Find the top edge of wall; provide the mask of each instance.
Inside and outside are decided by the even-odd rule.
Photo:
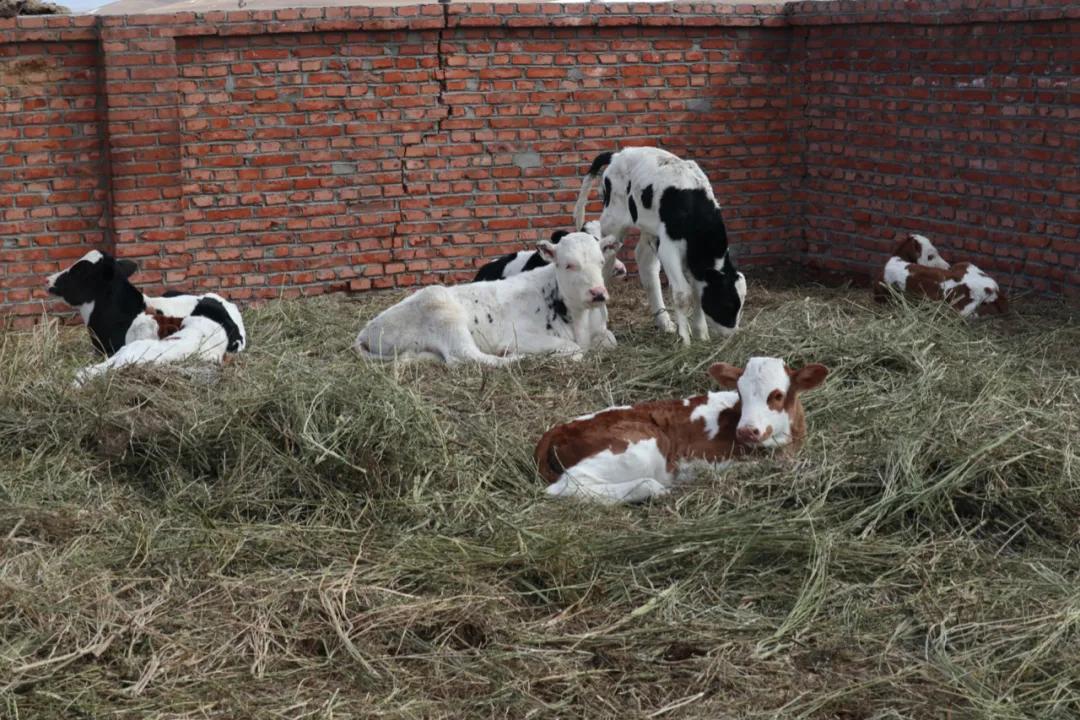
[[[173,37],[335,31],[414,30],[449,28],[480,28],[676,26],[771,27],[885,23],[931,25],[1080,19],[1080,4],[1059,0],[804,0],[799,2],[751,4],[733,2],[711,3],[485,3],[421,4],[394,6],[311,7],[280,9],[192,12],[166,14],[29,16],[0,20],[0,42],[81,40],[143,27],[147,34]]]

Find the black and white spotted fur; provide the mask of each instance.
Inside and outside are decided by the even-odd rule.
[[[547,262],[536,249],[511,253],[500,257],[482,266],[472,282],[491,281],[504,279],[545,266]],[[606,283],[619,276],[625,276],[627,272],[624,264],[612,257],[605,262],[603,277]],[[601,240],[599,221],[591,221],[581,226],[581,232],[586,232]],[[557,230],[552,233],[550,241],[555,244],[570,232],[565,230]]]
[[[600,220],[602,234],[621,240],[631,228],[638,228],[641,237],[635,252],[639,273],[658,327],[667,332],[677,331],[682,341],[707,338],[710,324],[724,336],[738,329],[746,293],[745,276],[737,271],[728,252],[726,229],[708,178],[697,164],[658,148],[633,146],[613,153],[605,152],[595,158],[584,181],[574,211],[575,222],[582,220],[592,185],[603,170],[602,190],[604,207]],[[662,266],[671,287],[675,324],[671,320],[664,305],[658,274]]]
[[[242,318],[236,305],[213,293],[198,295],[169,292],[160,297],[145,296],[128,279],[138,268],[131,260],[118,260],[106,253],[94,250],[87,253],[70,267],[49,277],[46,283],[47,291],[78,310],[89,331],[94,347],[108,357],[105,361],[81,370],[77,376],[76,385],[112,368],[131,364],[172,362],[192,358],[221,362],[225,353],[241,352],[246,345],[246,334]]]

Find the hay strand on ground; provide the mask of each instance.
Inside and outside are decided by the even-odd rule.
[[[755,285],[743,331],[727,340],[681,348],[651,329],[640,291],[631,283],[615,287],[611,323],[622,345],[575,363],[539,358],[506,370],[360,364],[348,348],[363,320],[398,297],[394,294],[272,303],[247,314],[252,349],[218,371],[134,369],[77,392],[69,387],[75,368],[90,361],[85,331],[48,322],[0,340],[0,716],[14,717],[288,717],[1073,718],[1080,715],[1080,572],[1080,329],[1073,309],[1023,298],[1002,321],[971,323],[926,304],[873,305],[863,292]],[[805,397],[812,436],[795,460],[768,458],[698,473],[669,498],[639,507],[605,508],[546,499],[532,467],[532,445],[552,423],[609,405],[706,391],[708,364],[780,353],[792,363],[823,362],[832,370],[825,386]]]

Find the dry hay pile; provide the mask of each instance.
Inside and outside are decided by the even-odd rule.
[[[45,324],[30,333],[5,333],[0,354],[0,717],[885,718],[1075,718],[1080,716],[1080,330],[1070,309],[1017,298],[1015,315],[998,322],[966,323],[933,307],[871,307],[862,292],[753,288],[744,330],[729,341],[678,349],[650,328],[639,289],[619,284],[611,321],[622,346],[574,364],[547,358],[501,370],[363,366],[347,350],[363,319],[396,299],[390,294],[274,303],[247,314],[252,349],[219,371],[137,369],[76,394],[68,383],[89,354],[85,330]],[[531,465],[532,444],[549,423],[606,405],[705,391],[710,361],[744,361],[750,354],[783,354],[791,363],[823,362],[833,370],[826,386],[806,396],[811,436],[797,460],[764,459],[700,477],[668,498],[638,507],[605,508],[546,499]]]

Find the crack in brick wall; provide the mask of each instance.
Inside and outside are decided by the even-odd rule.
[[[714,183],[741,263],[751,266],[793,261],[824,272],[863,277],[874,270],[898,233],[922,229],[947,250],[974,260],[1018,287],[1070,297],[1080,295],[1080,85],[1080,11],[1030,0],[988,0],[976,11],[962,2],[864,1],[778,5],[438,5],[391,8],[316,8],[168,16],[26,18],[0,21],[0,66],[28,69],[0,79],[0,311],[23,325],[41,313],[41,278],[95,246],[140,260],[142,285],[221,290],[242,301],[467,279],[484,258],[528,245],[567,224],[583,171],[598,152],[631,144],[659,144],[700,162]]]

